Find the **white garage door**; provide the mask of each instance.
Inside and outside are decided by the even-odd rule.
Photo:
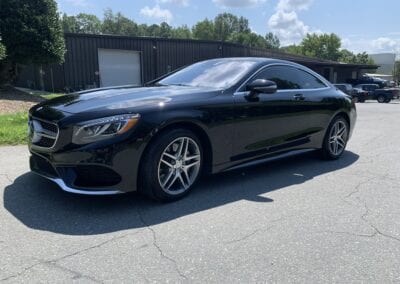
[[[129,85],[133,84],[136,85],[140,85],[141,83],[140,56],[139,52],[135,51],[128,50],[108,49],[98,49],[99,70],[100,80],[100,85],[104,87],[110,86]]]

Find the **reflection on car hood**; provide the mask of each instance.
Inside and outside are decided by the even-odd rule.
[[[207,88],[193,87],[183,86],[162,86],[158,87],[135,87],[123,88],[99,89],[92,91],[72,94],[56,98],[40,104],[43,108],[49,108],[64,112],[73,113],[78,113],[90,111],[97,111],[119,109],[136,109],[147,107],[156,107],[179,102],[183,103],[190,100],[203,99],[215,95],[222,90]]]

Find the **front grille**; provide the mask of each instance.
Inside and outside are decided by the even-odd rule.
[[[46,137],[41,137],[41,138],[38,142],[34,143],[34,145],[46,148],[52,148],[55,143],[55,139]]]
[[[58,128],[56,124],[49,122],[41,120],[40,122],[43,128],[44,129],[54,133],[57,133],[58,132]]]
[[[57,124],[47,121],[37,119],[31,116],[28,123],[29,131],[29,138],[32,145],[44,148],[52,148],[55,144],[58,136],[59,130]]]

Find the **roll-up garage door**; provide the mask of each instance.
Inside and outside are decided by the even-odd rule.
[[[139,52],[130,50],[110,49],[98,49],[99,72],[100,78],[100,85],[103,87],[111,86],[130,85],[141,85],[141,77],[140,54]]]

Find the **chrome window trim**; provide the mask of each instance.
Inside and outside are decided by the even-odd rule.
[[[274,66],[286,66],[298,69],[303,71],[319,79],[326,87],[321,88],[307,89],[285,89],[277,90],[277,93],[282,92],[292,92],[290,91],[297,92],[303,92],[320,90],[320,91],[329,89],[331,88],[325,78],[323,78],[318,74],[317,73],[318,77],[308,71],[301,68],[301,66],[294,66],[290,64],[284,63],[272,63],[261,67],[257,70],[244,82],[238,87],[234,93],[234,95],[239,95],[240,93],[247,92],[246,90],[241,90],[252,78],[260,72],[267,68]]]

